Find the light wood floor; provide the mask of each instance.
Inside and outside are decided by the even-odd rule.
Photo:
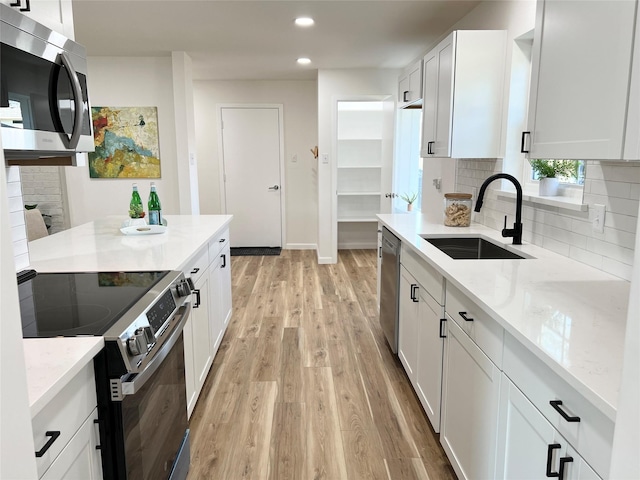
[[[447,479],[455,476],[397,358],[393,356],[379,328],[376,295],[376,250],[345,250],[339,252],[339,264],[318,266],[314,251],[283,250],[282,256],[232,257],[233,316],[191,419],[191,467],[188,479],[358,480],[363,479]]]

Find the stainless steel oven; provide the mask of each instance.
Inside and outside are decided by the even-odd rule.
[[[104,479],[113,480],[182,480],[186,478],[190,459],[185,376],[183,328],[190,314],[192,284],[179,272],[119,272],[30,274],[19,282],[24,337],[102,335],[106,346],[94,359],[98,405],[98,418]]]

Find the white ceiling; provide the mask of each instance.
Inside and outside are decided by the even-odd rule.
[[[169,56],[171,51],[185,51],[193,59],[193,79],[315,79],[317,69],[342,68],[402,68],[425,52],[427,48],[450,30],[451,26],[481,2],[474,0],[327,0],[315,1],[293,0],[226,0],[73,0],[76,41],[86,46],[88,56]],[[312,16],[316,22],[314,26],[304,29],[293,25],[297,16]],[[302,56],[311,58],[312,64],[300,67],[294,60]]]

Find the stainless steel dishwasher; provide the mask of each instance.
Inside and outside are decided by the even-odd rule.
[[[391,232],[387,228],[383,227],[382,235],[381,258],[381,280],[380,303],[380,324],[393,353],[397,355],[398,345],[398,326],[399,304],[399,273],[401,241]]]

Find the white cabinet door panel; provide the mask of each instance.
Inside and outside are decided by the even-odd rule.
[[[494,479],[495,469],[499,400],[501,372],[491,361],[454,322],[448,321],[443,378],[443,398],[440,441],[459,479]]]
[[[404,266],[401,265],[401,272],[399,294],[399,321],[398,344],[398,355],[412,384],[415,383],[416,372],[418,353],[418,327],[419,305],[418,294],[419,288],[417,282]]]

